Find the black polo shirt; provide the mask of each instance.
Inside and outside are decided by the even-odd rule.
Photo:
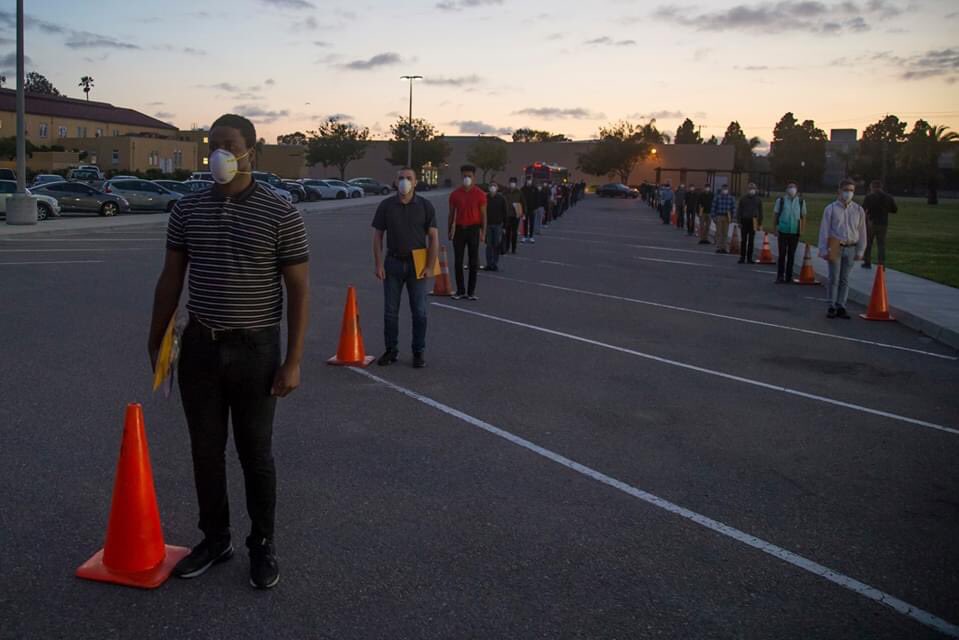
[[[875,225],[888,225],[888,217],[890,213],[897,213],[898,209],[894,199],[889,195],[883,191],[878,191],[873,193],[869,193],[865,198],[862,205],[867,214],[869,221]]]
[[[397,194],[383,200],[377,208],[372,224],[373,228],[386,232],[388,253],[397,257],[408,257],[414,249],[427,249],[426,238],[432,228],[437,228],[435,209],[429,201],[416,194],[409,203],[404,204]]]

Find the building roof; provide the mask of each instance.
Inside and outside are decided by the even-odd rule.
[[[176,131],[176,127],[132,109],[114,106],[108,103],[40,94],[26,93],[26,114],[61,117],[138,127]],[[16,112],[16,91],[11,89],[0,89],[0,111]]]

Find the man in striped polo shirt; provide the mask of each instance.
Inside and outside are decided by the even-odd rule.
[[[193,578],[232,556],[225,462],[228,420],[231,415],[235,443],[244,474],[247,510],[253,526],[246,542],[250,555],[250,583],[258,589],[275,587],[280,577],[273,544],[276,483],[272,446],[272,433],[276,399],[298,388],[308,313],[308,242],[300,212],[251,177],[255,156],[256,133],[252,122],[238,115],[224,115],[215,121],[209,134],[211,172],[216,183],[212,189],[183,197],[170,215],[165,263],[156,288],[148,348],[154,368],[164,330],[177,307],[188,270],[190,322],[184,332],[179,367],[179,385],[189,430],[199,511],[199,526],[205,537],[174,569],[181,578]],[[288,331],[286,359],[281,364],[280,327],[283,311],[283,283],[286,287]]]

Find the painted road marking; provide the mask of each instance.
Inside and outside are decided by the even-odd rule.
[[[115,242],[138,241],[154,241],[162,239],[166,236],[146,237],[132,237],[134,238],[122,237],[110,238],[99,236],[91,237],[50,238],[39,238],[35,237],[27,238],[9,238],[4,240],[13,243],[44,242],[86,242],[90,243],[97,242]]]
[[[746,318],[689,308],[646,300],[626,297],[526,280],[515,278],[508,278],[501,276],[487,275],[486,277],[575,293],[677,311],[757,325],[786,330],[812,335],[884,348],[910,352],[937,358],[954,361],[959,360],[959,357],[876,341],[833,334],[824,332]]]
[[[573,238],[567,238],[552,234],[551,233],[549,238],[581,243],[599,244],[630,248],[650,249],[654,250],[674,252],[689,253],[696,254],[702,256],[714,255],[702,250],[683,249],[673,248],[651,245],[627,244],[608,241]],[[724,255],[722,254],[714,254],[717,255]]]
[[[706,374],[800,397],[869,414],[883,417],[940,431],[954,435],[959,435],[959,429],[930,422],[923,420],[864,406],[753,379],[638,351],[567,333],[488,314],[459,308],[454,306],[433,302],[432,305],[442,308],[536,331],[607,349]]]
[[[634,259],[654,262],[656,262],[676,264],[707,267],[714,268],[717,266],[712,264],[694,262],[674,260],[654,258],[649,257],[633,256]]]
[[[0,266],[17,265],[39,265],[62,264],[89,264],[102,263],[105,261],[99,260],[67,260],[63,261],[34,261],[12,262],[0,262]]]
[[[148,249],[144,248],[112,248],[108,249],[100,248],[57,249],[51,248],[33,248],[31,249],[0,249],[0,253],[53,253],[62,252],[69,253],[92,252],[103,253],[123,251],[144,251]]]
[[[732,539],[817,576],[913,619],[921,624],[952,637],[959,637],[959,627],[931,613],[910,604],[876,588],[760,538],[621,481],[514,434],[405,387],[396,384],[360,368],[348,368],[354,372],[410,398],[460,420],[578,473],[694,523],[721,535]]]

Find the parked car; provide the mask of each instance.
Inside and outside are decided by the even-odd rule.
[[[596,194],[600,197],[610,197],[635,198],[639,197],[639,191],[620,183],[610,183],[601,186],[596,190]]]
[[[99,170],[89,169],[78,169],[71,169],[67,174],[67,180],[85,183],[99,189],[102,185],[105,179],[104,175]]]
[[[199,172],[193,172],[190,177],[190,181],[197,180],[201,180],[213,182],[212,173],[208,171],[201,171]]]
[[[363,188],[364,192],[373,194],[388,195],[391,191],[391,187],[374,179],[366,177],[350,179],[348,183]]]
[[[207,190],[213,187],[214,183],[212,180],[191,179],[183,182],[183,186],[188,189],[189,194]]]
[[[152,182],[171,191],[185,195],[194,192],[185,182],[165,179],[160,180],[153,180]]]
[[[183,194],[172,191],[151,181],[139,179],[114,179],[105,182],[103,191],[108,194],[114,194],[120,196],[128,201],[131,210],[171,211],[175,202],[181,198]]]
[[[345,188],[350,198],[356,198],[365,196],[365,192],[362,187],[356,185],[352,185],[344,181],[337,179],[324,179],[324,182],[332,186]]]
[[[74,181],[65,181],[43,185],[33,190],[34,194],[48,196],[57,200],[62,211],[74,211],[95,212],[102,216],[113,216],[130,211],[129,202],[124,198],[115,194],[108,194],[85,183]]]
[[[282,188],[290,192],[293,198],[293,203],[295,204],[308,199],[308,193],[303,185],[293,180],[282,180]]]
[[[7,180],[16,181],[16,174],[15,170],[11,169],[0,169],[0,179]]]
[[[295,202],[292,194],[284,187],[283,182],[277,175],[272,173],[259,171],[253,171],[252,174],[253,179],[267,186],[279,196],[291,204]]]
[[[63,181],[64,177],[59,175],[53,174],[38,174],[34,179],[30,186],[35,187],[45,184],[55,182]]]
[[[34,195],[37,199],[37,218],[41,221],[54,217],[59,217],[61,209],[59,204],[55,198],[40,194],[35,194],[29,189],[27,189],[27,194]],[[0,210],[5,216],[7,199],[12,195],[16,193],[17,187],[16,181],[10,180],[0,180]]]
[[[347,188],[331,185],[326,180],[314,179],[302,179],[301,183],[311,195],[310,200],[325,199],[345,199],[349,197],[349,192]]]
[[[111,176],[110,180],[139,180],[138,176],[120,174],[120,175]]]

